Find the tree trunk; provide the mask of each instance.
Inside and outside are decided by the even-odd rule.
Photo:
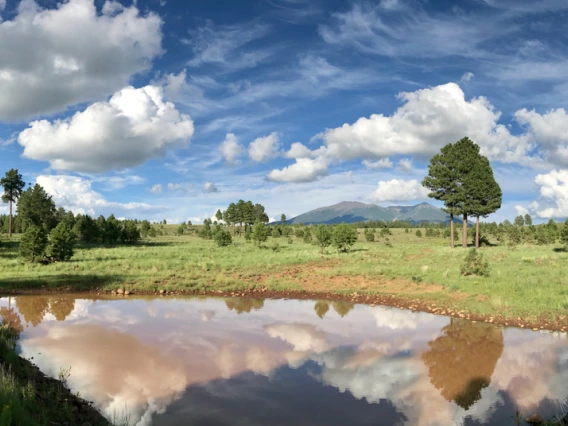
[[[464,214],[463,217],[463,223],[462,240],[462,244],[463,248],[467,248],[467,227],[468,229],[467,222],[467,214]]]
[[[477,216],[476,219],[476,229],[475,246],[477,250],[479,247],[479,216]]]
[[[450,215],[450,229],[451,233],[450,240],[450,246],[453,250],[454,246],[454,216],[452,212]]]
[[[10,199],[9,204],[9,236],[11,239],[12,233],[12,202]]]

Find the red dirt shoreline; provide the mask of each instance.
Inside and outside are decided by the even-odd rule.
[[[363,293],[342,294],[329,292],[297,291],[276,291],[265,288],[261,289],[230,291],[165,291],[161,293],[154,291],[138,291],[132,292],[128,295],[118,294],[116,290],[94,289],[83,291],[70,291],[64,288],[48,289],[0,290],[0,296],[63,294],[94,294],[111,298],[128,298],[132,296],[156,296],[160,297],[179,296],[203,296],[252,298],[342,301],[357,304],[363,304],[390,307],[465,319],[474,322],[484,322],[507,327],[514,327],[536,331],[545,331],[568,332],[568,316],[560,317],[555,323],[544,318],[530,319],[518,318],[506,318],[499,315],[486,315],[468,312],[449,307],[438,302],[429,302],[416,299],[410,300],[395,296],[387,295],[371,295]]]

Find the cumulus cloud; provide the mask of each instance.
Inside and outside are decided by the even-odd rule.
[[[91,188],[91,181],[78,177],[66,175],[39,175],[35,181],[42,186],[49,195],[51,195],[55,204],[75,213],[88,214],[92,216],[100,214],[121,213],[132,211],[136,213],[145,212],[152,212],[163,211],[164,207],[158,206],[154,206],[144,203],[120,203],[107,201],[102,195]]]
[[[396,179],[393,179],[389,181],[379,181],[377,189],[368,197],[375,202],[398,201],[409,201],[427,198],[429,191],[425,188],[416,180],[408,180],[408,181]]]
[[[298,323],[294,324],[274,324],[266,325],[264,328],[267,334],[271,337],[281,339],[293,346],[294,351],[304,352],[313,351],[317,353],[322,352],[328,349],[327,337],[325,332],[310,324],[303,324]]]
[[[378,309],[374,309],[372,313],[376,320],[377,327],[382,328],[388,328],[393,330],[404,329],[416,329],[418,325],[433,321],[434,316],[430,314],[419,312],[413,312],[396,309],[389,309],[382,308]]]
[[[366,167],[364,168],[378,170],[385,168],[392,168],[393,166],[393,162],[388,158],[384,158],[377,161],[375,161],[363,160],[362,164]]]
[[[135,6],[125,8],[115,2],[106,2],[103,7],[103,15],[97,14],[94,0],[73,0],[59,3],[55,8],[45,9],[32,0],[22,0],[17,9],[17,15],[12,19],[0,23],[0,120],[17,120],[23,118],[62,111],[68,106],[99,99],[105,97],[128,84],[131,76],[149,68],[153,59],[162,53],[161,42],[161,19],[151,12],[142,17]]]
[[[328,165],[325,160],[321,159],[298,158],[295,163],[280,170],[276,169],[271,171],[266,177],[267,180],[275,182],[294,182],[298,183],[303,182],[311,182],[322,176],[326,176],[328,173]]]
[[[167,188],[171,191],[179,191],[187,193],[191,192],[194,188],[194,185],[189,183],[171,183],[171,182],[167,184]]]
[[[51,122],[47,120],[33,121],[30,126],[19,134],[18,141],[24,148],[23,156],[36,160],[48,161],[53,169],[83,172],[102,172],[110,170],[117,170],[139,165],[151,158],[162,157],[167,149],[187,147],[194,130],[193,123],[189,116],[178,112],[173,103],[163,101],[161,87],[147,86],[139,89],[127,87],[113,95],[108,102],[98,102],[75,114],[70,118]]]
[[[283,157],[293,159],[303,158],[307,158],[312,156],[312,151],[303,144],[299,142],[293,142],[289,150],[283,154]]]
[[[265,162],[278,156],[279,145],[279,138],[278,133],[274,132],[269,135],[264,137],[260,137],[251,142],[248,149],[248,153],[251,159],[256,162]]]
[[[244,150],[243,146],[239,144],[236,136],[232,133],[227,133],[225,139],[219,147],[219,151],[227,163],[232,164],[238,164],[241,162],[238,158],[243,154]]]
[[[210,182],[206,182],[203,187],[203,191],[206,193],[214,193],[219,192],[218,188],[216,187],[214,183]]]
[[[513,137],[504,125],[498,124],[500,114],[483,96],[466,101],[464,93],[455,82],[435,87],[400,93],[398,97],[405,103],[390,116],[376,114],[358,119],[355,123],[324,131],[313,138],[324,141],[324,147],[320,148],[320,154],[336,161],[353,160],[358,158],[379,159],[394,155],[416,155],[429,157],[438,151],[445,144],[456,141],[467,135],[481,146],[483,154],[494,160],[525,163],[530,161],[526,157],[531,147],[526,137]]]
[[[516,205],[515,208],[517,215],[523,215],[523,216],[529,212],[528,209],[520,205]]]
[[[552,203],[552,206],[544,208],[538,203],[533,204],[539,217],[543,218],[568,217],[568,170],[553,170],[546,174],[540,174],[535,177],[535,182],[540,188],[540,194],[546,201]]]
[[[155,193],[161,193],[163,189],[161,184],[156,184],[151,187],[150,192]]]
[[[0,0],[0,12],[3,11],[4,7],[5,9],[6,4],[6,0]],[[1,17],[0,19],[1,21]]]

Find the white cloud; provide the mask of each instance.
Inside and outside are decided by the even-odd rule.
[[[152,13],[140,17],[137,7],[117,8],[118,3],[106,3],[103,7],[103,16],[98,14],[93,0],[72,0],[60,3],[54,9],[44,9],[32,0],[23,0],[18,7],[16,16],[11,20],[0,22],[0,120],[15,120],[38,115],[62,111],[68,106],[105,97],[128,84],[131,76],[149,68],[153,59],[161,53],[161,18]]]
[[[398,162],[397,169],[400,171],[405,172],[409,172],[413,170],[412,161],[411,159],[407,158],[406,159],[402,159]]]
[[[161,184],[156,184],[151,187],[150,192],[155,193],[161,193],[163,189]]]
[[[206,182],[203,187],[203,191],[207,193],[215,193],[220,191],[218,189],[213,182]]]
[[[312,156],[312,151],[303,144],[299,142],[293,142],[289,150],[283,154],[283,157],[293,159],[303,158],[307,158]]]
[[[251,142],[248,149],[248,153],[251,159],[256,162],[265,162],[278,156],[279,145],[279,138],[278,133],[274,132],[269,135],[264,137],[260,137]]]
[[[394,155],[417,155],[428,157],[439,151],[442,146],[458,140],[467,135],[481,146],[483,154],[494,160],[505,162],[535,163],[535,159],[527,157],[531,147],[527,135],[519,137],[512,136],[504,125],[498,123],[500,115],[486,98],[480,97],[466,100],[464,93],[455,82],[411,92],[400,93],[398,97],[405,103],[390,116],[376,114],[358,119],[355,123],[324,131],[313,138],[323,140],[325,146],[319,149],[320,154],[336,161],[364,158],[383,158]]]
[[[220,146],[219,150],[221,154],[227,163],[232,164],[238,164],[241,162],[238,158],[243,154],[244,150],[243,146],[239,144],[236,136],[232,133],[227,133],[225,139]]]
[[[303,182],[311,182],[319,178],[328,174],[328,165],[325,160],[321,159],[298,158],[295,163],[280,170],[276,169],[271,171],[266,177],[267,180],[277,182],[294,182],[298,183]]]
[[[141,177],[136,175],[114,176],[94,176],[86,175],[94,182],[100,183],[105,186],[105,190],[111,191],[123,188],[129,185],[136,185],[145,182],[145,179]]]
[[[304,352],[313,351],[318,353],[326,350],[330,347],[327,341],[327,337],[325,332],[310,324],[271,324],[264,327],[265,330],[270,337],[279,338],[293,346],[294,351]]]
[[[462,83],[466,83],[472,80],[475,76],[472,72],[465,72],[460,79],[461,84]]]
[[[66,175],[39,175],[35,181],[43,187],[48,194],[52,196],[53,200],[58,207],[62,207],[75,213],[88,214],[92,216],[96,216],[100,214],[108,215],[112,213],[116,216],[119,214],[123,215],[129,212],[130,216],[153,212],[164,211],[165,207],[159,206],[154,206],[144,203],[121,203],[106,201],[102,195],[91,188],[91,181],[78,177]]]
[[[375,162],[367,160],[363,160],[362,164],[366,167],[364,168],[378,170],[385,168],[392,168],[393,166],[393,162],[387,157],[388,158],[383,158]]]
[[[0,12],[2,12],[6,5],[6,0],[0,0]],[[0,20],[1,22],[1,18],[0,16]]]
[[[193,191],[194,187],[194,185],[190,183],[171,183],[171,182],[167,184],[167,188],[171,191],[179,191],[187,193]]]
[[[226,68],[233,69],[239,69],[253,67],[263,60],[270,56],[271,52],[267,50],[259,50],[237,53],[242,47],[255,40],[263,37],[268,33],[270,28],[266,24],[254,23],[239,24],[215,27],[210,21],[206,25],[190,32],[191,38],[190,40],[183,39],[184,43],[190,45],[194,54],[194,58],[189,61],[188,65],[195,67],[203,64],[211,64],[220,65]]]
[[[552,206],[544,208],[540,206],[540,203],[535,203],[534,206],[537,210],[538,217],[544,218],[567,217],[568,215],[568,170],[553,170],[546,174],[540,174],[535,177],[535,182],[540,188],[540,194],[545,200],[552,203]]]
[[[389,181],[379,181],[377,189],[368,197],[374,202],[397,201],[408,201],[428,198],[427,197],[429,191],[425,188],[416,180],[403,181],[403,180],[393,179]]]
[[[193,122],[188,115],[180,114],[172,103],[163,101],[161,87],[147,86],[139,89],[128,87],[114,94],[108,102],[97,102],[67,119],[50,122],[45,120],[31,122],[29,127],[19,134],[18,141],[24,148],[23,156],[36,160],[49,161],[53,169],[85,172],[100,172],[139,165],[151,158],[162,157],[167,149],[186,147],[194,131]]]
[[[388,328],[393,330],[404,329],[416,329],[418,325],[433,321],[435,317],[430,314],[419,312],[412,312],[393,308],[389,309],[379,308],[381,309],[374,309],[372,313],[376,320],[377,327],[382,328]]]
[[[515,208],[517,215],[521,215],[523,216],[529,212],[528,209],[520,205],[515,205]]]

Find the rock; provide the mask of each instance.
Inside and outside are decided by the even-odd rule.
[[[117,292],[117,294],[123,294],[124,292],[124,290],[122,289],[118,289]]]
[[[165,290],[161,289],[159,292],[159,294],[164,294],[165,292]]]
[[[369,306],[374,307],[375,307],[375,304],[374,303]]]
[[[116,291],[114,290],[113,290],[110,292],[114,295],[116,295]]]
[[[542,418],[537,414],[533,414],[533,415],[527,418],[526,421],[528,423],[532,425],[541,425],[543,422]]]
[[[124,293],[124,295],[128,296],[129,294],[130,296],[130,291],[126,290]]]

